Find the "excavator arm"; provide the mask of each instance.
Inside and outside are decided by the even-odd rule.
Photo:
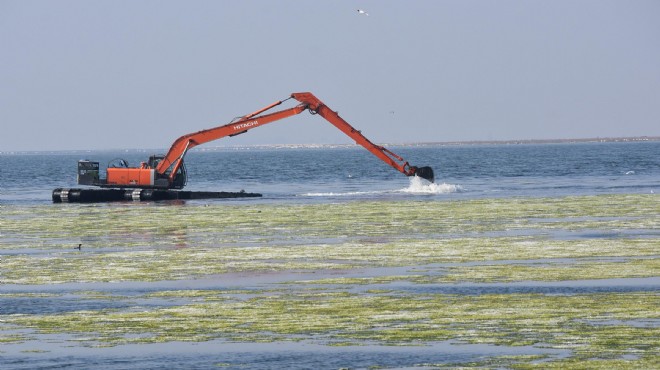
[[[355,142],[365,148],[377,157],[397,170],[407,176],[412,176],[416,175],[432,182],[434,181],[434,175],[431,167],[419,167],[411,166],[401,157],[382,146],[375,145],[360,132],[339,116],[337,112],[333,111],[312,94],[308,92],[303,92],[290,95],[295,99],[306,105],[310,112],[320,115],[348,136],[355,140]]]
[[[412,166],[401,157],[381,146],[375,145],[336,113],[329,108],[311,93],[307,92],[293,94],[283,101],[278,101],[268,106],[242,117],[235,121],[225,125],[185,135],[175,140],[168,152],[155,168],[158,177],[167,177],[170,184],[173,183],[178,170],[183,164],[184,157],[188,150],[196,146],[228,136],[233,136],[244,133],[253,128],[265,125],[269,123],[299,114],[305,110],[309,110],[313,114],[318,114],[372,153],[386,163],[407,176],[418,176],[434,182],[434,174],[431,167],[419,167]],[[259,115],[293,98],[301,103],[294,107],[267,114]]]

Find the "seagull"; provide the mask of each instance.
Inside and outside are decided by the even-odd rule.
[[[365,11],[361,9],[357,9],[357,12],[360,14],[368,16],[370,15]]]

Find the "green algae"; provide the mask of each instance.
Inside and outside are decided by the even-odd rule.
[[[402,237],[424,239],[430,236],[449,236],[519,230],[634,229],[656,229],[660,227],[660,202],[655,195],[609,195],[588,197],[497,199],[437,202],[361,202],[313,205],[271,205],[265,204],[245,206],[217,204],[209,206],[153,207],[137,204],[113,205],[60,205],[23,207],[5,206],[1,216],[3,240],[0,244],[0,248],[33,247],[37,244],[41,247],[52,249],[69,249],[81,241],[85,241],[85,248],[101,248],[105,247],[126,248],[155,246],[164,247],[198,246],[203,247],[216,247],[220,244],[259,245],[263,243],[305,243],[328,239],[364,243],[380,243],[398,239]]]
[[[660,259],[635,259],[630,261],[618,262],[589,262],[544,264],[522,265],[509,264],[503,265],[467,266],[459,267],[448,267],[444,275],[430,278],[426,276],[421,278],[412,276],[412,281],[428,283],[473,282],[494,282],[535,281],[559,281],[628,278],[640,278],[660,276]]]
[[[654,293],[579,294],[570,296],[531,294],[494,294],[470,296],[427,294],[415,295],[390,293],[377,295],[362,295],[343,292],[329,293],[267,293],[257,297],[188,304],[173,307],[127,311],[107,310],[73,312],[68,314],[10,316],[6,322],[22,327],[34,329],[41,333],[65,333],[77,335],[89,341],[113,345],[129,343],[155,343],[169,341],[203,341],[221,338],[237,341],[255,341],[310,340],[336,345],[362,342],[395,345],[421,345],[448,340],[466,343],[482,343],[511,346],[542,345],[548,348],[569,349],[579,358],[615,359],[624,355],[643,356],[660,350],[660,328],[653,326],[639,326],[623,324],[632,320],[659,319],[660,294]],[[621,320],[615,325],[596,325],[593,320]]]
[[[586,361],[572,358],[548,361],[547,356],[531,355],[521,355],[517,356],[499,356],[479,361],[475,361],[463,363],[455,363],[423,364],[422,366],[430,368],[473,369],[471,368],[490,369],[502,369],[506,368],[523,370],[532,369],[570,369],[601,370],[654,369],[658,368],[658,359],[651,356],[647,356],[643,358],[607,360],[601,359],[593,359]]]
[[[41,334],[72,334],[72,343],[96,346],[187,341],[226,340],[244,342],[308,341],[335,346],[375,344],[398,345],[431,345],[440,341],[561,349],[569,351],[568,358],[496,357],[463,366],[531,368],[634,368],[656,363],[660,344],[658,292],[556,295],[528,294],[491,294],[472,296],[401,292],[391,289],[370,289],[368,285],[402,281],[420,284],[449,284],[464,282],[566,281],[570,280],[655,277],[659,276],[657,231],[660,227],[660,199],[655,195],[622,195],[576,197],[491,199],[427,202],[382,201],[307,205],[256,204],[226,204],[167,206],[158,204],[3,206],[0,215],[0,251],[7,251],[0,264],[0,284],[32,285],[89,282],[155,281],[206,278],[222,280],[230,273],[281,273],[296,284],[281,284],[278,289],[236,290],[197,289],[156,291],[137,296],[122,296],[96,291],[77,291],[78,298],[126,303],[126,308],[78,311],[53,314],[0,315],[0,343],[17,343],[38,339]],[[383,273],[366,279],[351,274],[358,268],[411,266],[410,273]],[[315,279],[296,282],[296,272],[338,271],[333,279],[322,273]],[[35,297],[42,293],[5,293],[0,298]],[[350,290],[356,284],[367,286],[359,294]],[[159,302],[143,307],[132,302]],[[73,248],[82,242],[81,251]]]
[[[202,276],[236,272],[299,271],[333,270],[359,268],[374,266],[405,266],[455,262],[510,260],[524,260],[544,258],[613,257],[653,256],[657,255],[657,241],[652,239],[575,240],[549,240],[530,238],[459,238],[451,239],[404,240],[382,244],[340,243],[336,244],[244,247],[193,248],[122,251],[102,253],[85,253],[77,252],[51,253],[43,256],[21,255],[4,256],[0,273],[0,284],[47,284],[77,282],[156,281],[163,280],[190,279]],[[640,276],[650,276],[657,272],[657,263],[655,259],[630,262],[637,267],[630,271],[646,270]],[[612,276],[603,268],[605,276]],[[455,269],[451,272],[458,276],[459,272]],[[517,267],[522,274],[525,268]]]
[[[21,343],[25,342],[28,338],[26,335],[18,334],[4,334],[0,331],[0,344]],[[1,350],[0,353],[2,352]]]
[[[655,356],[649,355],[642,358],[634,359],[606,359],[592,358],[587,361],[583,359],[575,358],[564,359],[552,362],[534,363],[526,363],[512,364],[510,368],[523,370],[526,369],[561,369],[576,368],[588,370],[608,370],[613,369],[624,370],[628,369],[632,370],[645,369],[657,369],[660,364],[660,360]]]
[[[613,262],[579,262],[573,263],[567,262],[518,264],[514,263],[440,267],[433,269],[427,268],[424,274],[417,274],[368,277],[340,277],[297,281],[300,283],[334,285],[361,285],[384,284],[400,281],[407,281],[422,284],[441,284],[465,282],[478,283],[494,283],[524,281],[563,281],[634,278],[643,278],[660,276],[660,260],[655,259],[633,259],[629,261]]]

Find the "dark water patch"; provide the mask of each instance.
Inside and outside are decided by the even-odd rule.
[[[165,368],[206,369],[222,368],[227,369],[313,369],[372,368],[378,367],[389,368],[416,367],[433,364],[451,364],[486,360],[494,356],[537,355],[546,355],[556,358],[564,357],[569,351],[529,346],[508,347],[478,344],[457,344],[449,342],[439,342],[424,346],[347,346],[337,347],[306,343],[224,343],[216,341],[199,343],[168,343],[149,345],[127,345],[108,348],[68,348],[64,345],[58,346],[43,346],[48,352],[26,354],[16,353],[15,349],[30,348],[30,344],[12,345],[11,354],[0,358],[0,365],[15,369],[56,368],[69,369],[161,369]]]
[[[591,325],[610,326],[628,326],[640,328],[660,328],[660,319],[648,319],[626,320],[577,320]]]
[[[577,230],[573,231],[567,230],[552,230],[548,235],[557,240],[573,240],[596,239],[654,239],[660,237],[660,230],[646,229],[632,229],[610,230],[585,229],[583,230]]]
[[[600,321],[594,320],[589,320],[588,323],[592,325],[600,325],[627,326],[643,328],[660,328],[660,319],[639,319],[635,320],[604,320]]]
[[[581,280],[552,282],[528,281],[505,283],[466,283],[444,284],[421,284],[396,282],[388,284],[373,284],[353,288],[352,291],[361,292],[372,289],[385,289],[417,294],[449,294],[472,295],[495,294],[525,294],[532,293],[554,295],[565,295],[601,293],[660,292],[660,277],[651,277],[649,278],[631,278],[609,279]]]
[[[0,315],[5,315],[24,314],[28,315],[51,314],[65,313],[77,311],[88,310],[118,309],[132,306],[128,303],[109,300],[91,300],[75,298],[47,297],[4,297],[0,296]]]
[[[191,279],[152,281],[154,282],[142,281],[108,282],[45,284],[37,285],[15,284],[2,284],[3,293],[67,293],[81,291],[94,291],[107,293],[115,295],[122,295],[143,294],[167,290],[233,290],[237,289],[246,290],[272,289],[275,284],[301,280],[309,280],[327,277],[337,277],[351,272],[351,270],[296,271],[288,271],[264,272],[245,272],[220,274]]]
[[[510,228],[508,229],[502,226],[502,230],[487,231],[481,232],[453,233],[445,233],[439,234],[429,233],[424,235],[425,238],[448,239],[452,238],[456,239],[465,238],[493,238],[516,237],[541,237],[556,240],[564,240],[568,241],[573,240],[608,239],[614,240],[627,239],[654,239],[660,237],[660,230],[648,229],[623,229],[612,230],[588,228],[571,230],[554,226],[534,228],[532,227]]]

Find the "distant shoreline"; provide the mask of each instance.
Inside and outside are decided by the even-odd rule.
[[[421,147],[444,146],[492,145],[513,145],[536,144],[604,143],[621,142],[651,142],[660,141],[660,136],[638,136],[634,137],[607,137],[585,138],[557,139],[532,139],[510,140],[483,140],[461,141],[426,142],[396,143],[381,143],[376,145],[382,145],[386,147]],[[254,144],[252,145],[214,146],[200,146],[194,150],[199,151],[238,150],[261,149],[312,149],[343,148],[360,147],[356,144]],[[127,149],[87,149],[65,150],[44,150],[38,151],[32,150],[0,151],[0,155],[48,154],[71,154],[95,152],[156,153],[165,153],[167,149]]]
[[[596,143],[600,142],[604,143],[609,142],[637,142],[660,141],[660,136],[638,136],[636,137],[607,137],[585,138],[557,139],[533,139],[511,140],[485,140],[463,141],[434,142],[424,143],[418,143],[421,145],[499,145],[522,144],[546,144],[569,143],[587,143],[592,142]]]

